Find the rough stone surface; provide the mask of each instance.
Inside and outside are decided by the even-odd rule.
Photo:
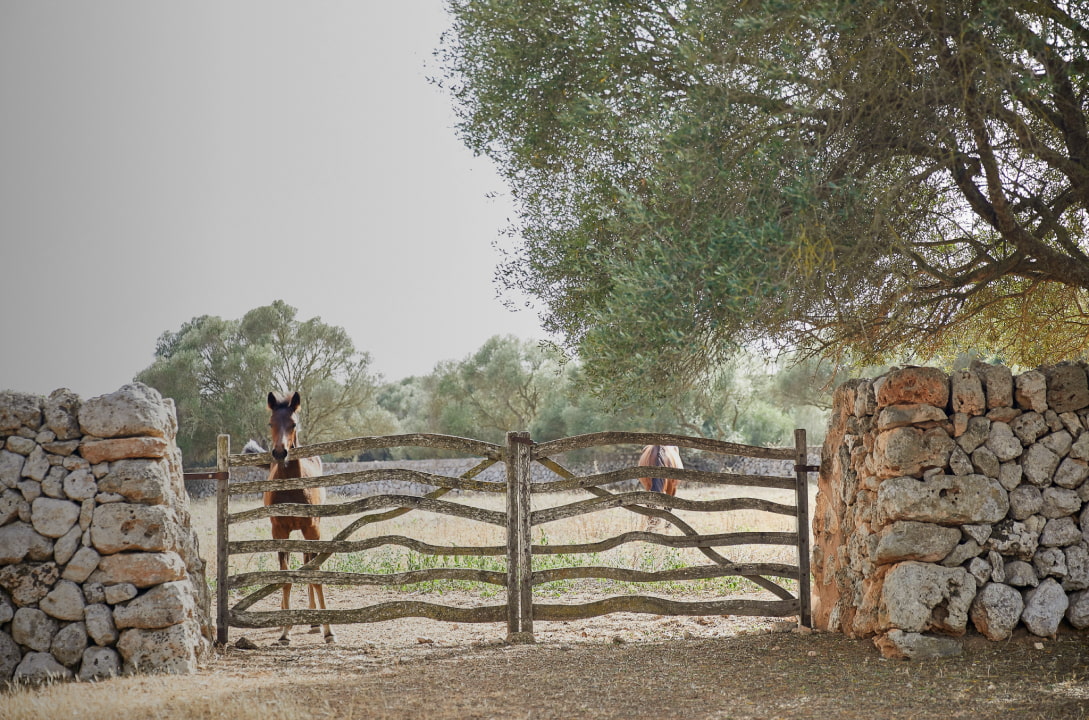
[[[85,613],[85,623],[88,634],[97,645],[106,646],[116,644],[119,634],[118,630],[113,620],[113,614],[111,608],[104,604],[94,604],[86,606]]]
[[[102,492],[117,493],[126,498],[129,502],[153,505],[163,504],[171,497],[171,491],[169,467],[165,461],[124,459],[111,463],[110,472],[98,481],[98,487]]]
[[[1029,371],[1018,376],[1015,381],[1015,390],[1014,394],[1016,405],[1022,409],[1043,412],[1048,409],[1047,400],[1046,379],[1043,373],[1036,371]]]
[[[882,596],[882,613],[885,627],[896,628],[909,632],[921,632],[932,630],[959,635],[965,631],[970,605],[976,593],[975,581],[964,568],[946,568],[925,563],[905,562],[894,566],[887,575]]]
[[[910,367],[888,373],[876,394],[877,406],[881,408],[889,405],[918,403],[931,405],[940,408],[945,408],[949,401],[950,388],[949,379],[944,372],[934,368]]]
[[[3,566],[0,570],[0,587],[8,592],[15,604],[23,607],[35,604],[45,597],[58,579],[60,572],[58,566],[52,562],[44,563],[25,563]]]
[[[1069,595],[1069,604],[1066,614],[1066,619],[1075,629],[1082,630],[1089,628],[1089,590],[1083,590]]]
[[[956,656],[960,654],[962,650],[961,642],[953,638],[936,636],[907,632],[895,629],[883,635],[875,637],[875,644],[885,658],[892,659],[929,660]]]
[[[65,580],[59,580],[51,590],[39,603],[40,609],[58,620],[69,621],[83,620],[85,602],[80,586],[73,582]]]
[[[1013,379],[1012,374],[1008,367],[1001,365],[991,365],[977,362],[972,364],[972,368],[980,378],[985,391],[987,402],[987,409],[1003,408],[1012,407],[1014,403],[1013,398]]]
[[[0,684],[4,683],[11,680],[16,668],[19,664],[22,658],[22,652],[18,644],[5,632],[0,632]]]
[[[67,389],[62,388],[52,392],[43,403],[43,410],[45,426],[55,434],[56,439],[63,441],[79,438],[81,434],[78,417],[81,400],[78,395]]]
[[[944,527],[928,523],[905,521],[898,521],[888,526],[880,533],[876,553],[876,563],[890,563],[907,560],[934,562],[942,560],[956,547],[962,535],[957,528]]]
[[[951,378],[951,404],[953,412],[959,412],[974,416],[986,413],[986,398],[980,376],[973,370],[954,372]]]
[[[1009,497],[997,480],[980,475],[955,476],[951,475],[939,475],[926,480],[904,476],[885,480],[878,491],[877,504],[880,515],[889,521],[902,520],[947,524],[974,524],[999,521],[1006,516],[1009,509]]]
[[[970,610],[970,617],[976,630],[991,640],[1004,640],[1009,638],[1020,620],[1025,605],[1021,593],[1009,585],[991,582],[983,586],[976,595]]]
[[[158,585],[128,603],[114,607],[113,613],[115,625],[120,629],[131,628],[157,629],[179,624],[194,617],[196,610],[196,603],[189,585],[184,582],[171,582]]]
[[[19,563],[26,559],[37,561],[43,561],[51,558],[53,551],[53,546],[49,539],[39,533],[31,526],[20,522],[16,522],[11,524],[0,527],[0,565],[11,565]]]
[[[8,391],[0,392],[0,435],[14,435],[23,427],[33,430],[40,428],[42,421],[42,397],[35,395]]]
[[[1047,578],[1042,581],[1039,586],[1025,593],[1025,607],[1022,613],[1022,621],[1031,633],[1044,637],[1053,637],[1057,634],[1058,626],[1067,610],[1069,603],[1067,596],[1058,582],[1051,578]]]
[[[174,552],[158,553],[149,553],[133,552],[102,556],[92,581],[107,584],[131,583],[138,588],[145,588],[164,583],[180,580],[186,576],[186,568],[181,556]]]
[[[1029,482],[1040,487],[1045,487],[1051,484],[1052,479],[1061,458],[1042,444],[1033,444],[1026,451],[1022,460],[1022,465],[1025,479]]]
[[[21,607],[15,613],[11,626],[11,636],[19,644],[36,651],[43,652],[48,652],[54,638],[60,627],[59,622],[41,610],[36,608]]]
[[[78,677],[80,681],[90,681],[106,679],[120,675],[122,664],[120,656],[114,648],[93,646],[84,651]]]
[[[96,464],[134,458],[164,458],[170,451],[170,444],[165,440],[160,438],[140,437],[132,438],[117,438],[97,440],[84,440],[80,450],[82,457],[92,464]]]
[[[88,645],[88,636],[84,622],[74,622],[65,626],[56,634],[50,647],[51,654],[64,666],[71,667],[75,665],[82,659],[84,651]]]
[[[146,436],[165,438],[173,438],[176,432],[176,422],[171,411],[171,406],[166,403],[158,391],[140,383],[133,383],[122,387],[117,392],[84,401],[79,412],[79,421],[83,434],[103,438]]]
[[[81,506],[70,501],[44,497],[39,497],[31,504],[32,522],[35,530],[42,535],[51,538],[59,538],[69,531],[78,521]]]
[[[49,652],[29,652],[23,658],[15,670],[12,681],[19,683],[35,684],[60,679],[70,679],[74,676],[71,671],[60,663]]]
[[[1046,397],[1049,408],[1057,413],[1061,413],[1080,410],[1089,406],[1089,385],[1085,371],[1080,365],[1072,363],[1062,363],[1044,369],[1047,387]]]
[[[158,630],[149,630],[134,628],[123,631],[116,646],[124,661],[123,669],[126,675],[148,669],[158,672],[174,673],[178,674],[195,672],[197,667],[196,648],[200,646],[200,633],[196,623],[188,622]]]
[[[96,508],[90,529],[92,543],[96,550],[105,555],[132,550],[157,552],[173,549],[174,538],[170,537],[171,516],[166,506],[147,506],[122,503],[110,503]]]

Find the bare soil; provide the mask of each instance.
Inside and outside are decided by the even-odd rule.
[[[1044,718],[1051,720],[1089,717],[1089,641],[1083,633],[1049,640],[1023,635],[998,644],[976,635],[966,636],[962,655],[950,659],[919,661],[884,660],[870,640],[854,640],[835,634],[798,632],[792,623],[773,618],[725,617],[678,618],[618,613],[584,621],[535,623],[536,644],[505,644],[505,624],[462,625],[415,619],[336,627],[337,642],[330,645],[304,627],[295,628],[290,646],[278,645],[279,629],[232,630],[230,645],[216,651],[199,672],[208,685],[229,693],[253,693],[255,700],[280,695],[302,703],[313,718],[630,718],[961,718]],[[448,595],[419,598],[442,603],[480,602]],[[241,637],[257,647],[245,650],[236,647]]]

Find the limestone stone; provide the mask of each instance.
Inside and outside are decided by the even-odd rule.
[[[1002,583],[1006,582],[1006,575],[1005,562],[1000,554],[996,551],[992,549],[987,552],[987,560],[992,568],[991,579],[993,582]]]
[[[96,644],[104,646],[116,644],[119,634],[114,622],[111,608],[104,604],[94,604],[86,606],[85,613],[85,624],[89,635]]]
[[[105,462],[136,458],[150,458],[157,459],[166,457],[171,449],[171,444],[162,438],[150,437],[133,437],[131,438],[85,439],[82,443],[80,449],[81,456],[93,465]]]
[[[0,632],[0,684],[5,683],[11,680],[15,670],[22,658],[22,652],[18,644],[5,632]]]
[[[81,434],[78,418],[81,401],[80,396],[65,388],[53,391],[45,400],[43,406],[44,424],[55,434],[56,438],[63,441],[78,438]]]
[[[54,638],[50,648],[51,654],[64,666],[71,667],[77,664],[82,659],[84,651],[88,645],[88,636],[84,622],[75,622],[62,627]]]
[[[37,608],[22,607],[16,610],[11,626],[11,636],[19,644],[36,651],[48,653],[54,637],[59,630],[60,625],[56,620]]]
[[[1044,371],[1047,383],[1047,402],[1049,407],[1057,413],[1076,411],[1089,406],[1089,384],[1084,368],[1074,363],[1062,363],[1047,367]]]
[[[982,552],[983,548],[974,540],[969,539],[965,542],[958,545],[946,556],[940,561],[943,566],[950,567],[958,566],[963,564],[970,559],[975,558]]]
[[[1046,379],[1043,373],[1032,370],[1024,373],[1016,377],[1014,394],[1017,407],[1042,413],[1048,409]]]
[[[113,611],[114,621],[119,629],[134,627],[149,629],[156,629],[178,624],[195,616],[196,606],[191,587],[187,582],[171,582],[156,586],[129,602],[115,607]]]
[[[992,536],[985,542],[985,547],[996,551],[1004,556],[1014,556],[1022,560],[1028,561],[1032,559],[1038,547],[1039,539],[1039,532],[1033,532],[1025,522],[1008,519],[994,525]],[[1007,564],[1007,574],[1010,566]]]
[[[1074,438],[1078,438],[1084,432],[1085,428],[1084,424],[1075,412],[1059,413],[1059,418],[1065,428]]]
[[[1037,577],[1042,578],[1052,576],[1058,578],[1065,578],[1067,571],[1065,564],[1065,555],[1060,548],[1039,548],[1032,559],[1032,565]]]
[[[982,545],[990,536],[992,531],[991,526],[987,524],[974,525],[970,524],[961,525],[961,530],[965,537],[973,540]]]
[[[78,469],[67,474],[64,480],[63,487],[65,495],[72,500],[81,502],[88,499],[94,498],[98,490],[98,485],[96,480],[88,469]]]
[[[979,362],[974,362],[971,367],[979,376],[985,392],[988,410],[1013,406],[1013,378],[1010,369],[1003,365],[991,365]]]
[[[972,461],[960,446],[956,446],[950,455],[949,464],[950,469],[954,475],[968,475],[975,471]]]
[[[977,587],[981,587],[992,579],[993,569],[989,561],[979,557],[972,557],[965,566],[969,573],[976,581]]]
[[[1072,517],[1066,516],[1048,520],[1040,537],[1040,545],[1046,547],[1066,547],[1078,543],[1082,538],[1081,531]]]
[[[1078,630],[1083,630],[1089,627],[1089,590],[1084,590],[1073,593],[1069,597],[1069,604],[1066,613],[1066,617],[1071,626]],[[0,655],[0,662],[2,662],[2,655]]]
[[[944,410],[931,405],[915,403],[911,404],[890,405],[881,409],[877,418],[877,430],[882,431],[894,428],[932,423],[945,423],[948,419]]]
[[[891,372],[884,376],[884,381],[875,392],[878,409],[890,405],[919,403],[931,405],[940,408],[945,408],[949,402],[949,379],[944,372],[935,368],[917,367],[909,367]]]
[[[93,548],[84,546],[78,549],[66,566],[62,574],[62,579],[69,580],[78,583],[83,583],[93,573],[100,563],[100,556]]]
[[[98,488],[103,492],[117,493],[123,496],[130,502],[153,505],[162,504],[170,498],[172,493],[168,464],[161,460],[140,460],[126,459],[110,463],[110,472],[98,481]]]
[[[1022,458],[1022,466],[1025,479],[1038,486],[1045,487],[1051,484],[1053,476],[1058,466],[1060,460],[1059,456],[1041,444],[1035,444],[1029,447]]]
[[[14,682],[30,684],[42,683],[54,680],[67,680],[73,678],[73,672],[62,665],[48,652],[36,652],[32,651],[25,655],[15,670],[12,678]]]
[[[1030,411],[1024,413],[1009,423],[1010,428],[1013,432],[1021,441],[1026,446],[1036,442],[1036,440],[1048,432],[1048,427],[1042,415],[1037,412]]]
[[[998,477],[1000,484],[1008,491],[1012,490],[1021,484],[1023,476],[1023,469],[1019,463],[1013,462],[1006,462],[1001,465]]]
[[[20,515],[20,511],[25,501],[21,494],[9,489],[0,490],[0,528],[17,520]],[[0,554],[3,554],[3,543],[0,541]]]
[[[59,565],[66,565],[70,560],[81,544],[82,532],[78,524],[74,524],[65,535],[57,539],[54,545],[53,558]]]
[[[976,593],[976,582],[963,567],[947,568],[927,563],[906,562],[893,566],[887,575],[881,593],[882,627],[898,628],[907,632],[922,632],[930,629],[957,635],[965,632],[970,605]]]
[[[1022,484],[1009,493],[1010,504],[1009,516],[1017,520],[1024,520],[1031,516],[1040,512],[1043,506],[1043,499],[1041,490],[1036,486],[1028,484]]]
[[[141,383],[134,383],[125,386],[113,393],[85,400],[79,410],[79,423],[84,434],[104,438],[147,436],[163,438],[173,438],[176,432],[176,421],[172,414],[172,405],[165,402],[158,391]]]
[[[920,660],[944,658],[956,656],[960,654],[962,650],[961,642],[954,638],[907,632],[894,628],[887,633],[875,637],[874,642],[884,658],[891,659],[901,659]]]
[[[955,371],[951,377],[951,400],[952,410],[974,416],[983,415],[986,411],[986,399],[981,379],[975,371],[971,370]]]
[[[1064,488],[1051,486],[1044,489],[1042,493],[1042,505],[1041,514],[1046,518],[1056,518],[1076,514],[1081,508],[1082,502],[1076,491]]]
[[[5,592],[0,591],[0,626],[10,621],[14,616],[15,608],[12,602]]]
[[[26,457],[6,450],[0,450],[0,484],[8,488],[15,488],[19,480],[22,476],[22,472]]]
[[[999,476],[1001,464],[995,454],[985,446],[976,449],[971,456],[971,461],[974,471],[987,477],[996,478]]]
[[[26,559],[34,561],[43,561],[52,558],[53,546],[52,541],[39,533],[32,526],[19,522],[14,523],[0,527],[0,565],[13,565],[21,562]]]
[[[1058,626],[1069,606],[1069,601],[1066,594],[1058,582],[1053,578],[1046,578],[1040,582],[1039,586],[1028,591],[1024,595],[1025,607],[1022,613],[1021,620],[1030,632],[1041,637],[1056,637]]]
[[[11,598],[17,606],[23,607],[35,604],[45,597],[56,582],[60,573],[58,566],[52,562],[44,563],[25,563],[6,565],[0,568],[0,587],[9,593]]]
[[[973,601],[970,612],[971,621],[976,630],[991,640],[995,641],[1008,639],[1019,622],[1024,608],[1024,601],[1020,592],[1009,585],[991,582],[985,585],[980,589]]]
[[[111,605],[116,605],[125,602],[134,598],[138,595],[138,589],[132,583],[120,583],[120,584],[104,586],[105,601]]]
[[[1089,475],[1089,465],[1083,460],[1067,457],[1062,461],[1053,477],[1054,484],[1064,488],[1075,489],[1081,486],[1081,485]]]
[[[1002,422],[991,422],[986,445],[1003,463],[1022,456],[1023,448],[1021,442],[1013,433],[1009,425]]]
[[[1063,549],[1068,573],[1062,582],[1063,589],[1068,592],[1089,589],[1089,543],[1083,540],[1077,544],[1071,545]]]
[[[873,453],[876,477],[886,478],[898,475],[918,475],[931,468],[942,468],[946,466],[954,446],[953,441],[941,427],[925,431],[915,427],[898,427],[877,434]]]
[[[867,417],[876,414],[877,410],[877,406],[874,387],[872,383],[868,380],[861,380],[855,388],[855,397],[853,403],[850,404],[850,408],[855,416],[860,417]]]
[[[80,586],[73,582],[65,580],[59,580],[46,596],[39,602],[39,608],[51,616],[60,620],[72,622],[82,620],[84,616],[85,601]]]
[[[146,588],[164,583],[180,580],[186,577],[186,568],[181,556],[174,552],[153,553],[133,552],[103,556],[99,561],[98,568],[91,580],[105,584],[131,583],[138,588]]]
[[[929,523],[905,521],[898,521],[884,528],[879,534],[875,561],[880,564],[892,563],[907,560],[914,560],[926,562],[936,562],[942,560],[956,547],[962,535],[957,528],[945,527]]]
[[[11,452],[25,457],[30,455],[38,445],[35,439],[17,436],[12,436],[7,438],[6,442],[3,444],[6,449]]]
[[[103,555],[132,550],[157,552],[173,549],[174,539],[170,531],[171,512],[164,506],[151,506],[114,503],[98,506],[95,510],[90,529],[91,538],[94,548]]]
[[[70,501],[44,497],[39,497],[32,502],[31,509],[32,525],[37,532],[46,537],[59,538],[68,532],[76,523],[79,517],[81,506]]]
[[[13,435],[21,428],[25,427],[35,431],[41,427],[42,419],[42,398],[36,395],[3,390],[0,394],[0,435]]]
[[[48,454],[39,446],[37,445],[27,458],[22,471],[22,476],[40,483],[46,476],[51,466]]]
[[[1072,436],[1065,430],[1061,429],[1041,438],[1040,443],[1061,458],[1065,457],[1072,448]]]
[[[970,454],[987,440],[990,432],[991,420],[985,417],[973,417],[968,419],[965,431],[957,438],[957,442],[964,451],[966,453]]]
[[[1089,460],[1089,433],[1082,433],[1072,445],[1069,455],[1069,457],[1082,460]]]
[[[994,523],[1004,518],[1009,510],[1009,496],[997,480],[980,475],[955,476],[939,475],[927,480],[920,481],[912,477],[897,477],[885,481],[878,490],[877,503],[879,516],[889,521],[902,520],[948,524],[965,524]]]
[[[152,668],[160,672],[183,674],[196,672],[197,660],[202,641],[196,622],[185,622],[165,629],[151,630],[133,628],[122,631],[117,647],[124,661],[124,670],[126,674],[136,672],[143,668]]]
[[[43,494],[51,498],[64,499],[65,497],[63,486],[63,481],[67,473],[61,466],[56,465],[52,465],[42,481],[42,490]]]
[[[101,680],[120,675],[122,665],[120,655],[111,647],[91,646],[84,651],[78,675],[78,679],[83,682]]]

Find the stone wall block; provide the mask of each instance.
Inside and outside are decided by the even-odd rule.
[[[73,678],[73,673],[59,662],[48,652],[41,652],[33,651],[26,654],[15,670],[12,680],[17,683],[36,684],[59,680],[68,680]]]
[[[1051,484],[1053,476],[1060,462],[1060,457],[1042,444],[1033,444],[1026,451],[1021,462],[1025,479],[1029,482],[1040,487],[1045,487]]]
[[[201,635],[196,623],[186,622],[181,624],[158,630],[148,630],[137,628],[128,629],[122,632],[116,647],[124,661],[123,671],[126,675],[138,672],[153,671],[180,674],[194,673],[197,668],[196,648],[200,647]]]
[[[170,452],[170,445],[167,440],[161,438],[145,437],[134,437],[132,438],[122,438],[100,439],[85,438],[80,447],[80,454],[88,462],[93,465],[120,460],[141,458],[160,459],[166,457]]]
[[[11,626],[11,634],[16,643],[39,652],[48,652],[55,636],[60,628],[59,622],[38,608],[21,607],[15,613]]]
[[[1069,595],[1069,603],[1066,614],[1066,619],[1075,629],[1082,630],[1089,628],[1089,590],[1083,590]]]
[[[78,621],[83,619],[85,604],[84,597],[80,586],[73,582],[65,580],[59,580],[46,596],[39,602],[39,608],[54,618],[65,621]]]
[[[164,506],[133,505],[125,503],[112,503],[98,506],[95,510],[90,529],[92,544],[97,551],[104,555],[133,550],[157,552],[173,549],[173,540],[169,526],[171,519],[169,510]]]
[[[91,639],[99,646],[115,645],[120,635],[113,619],[112,609],[107,604],[93,604],[85,607],[85,625]]]
[[[1026,446],[1036,442],[1036,440],[1048,432],[1049,428],[1042,415],[1037,412],[1031,411],[1022,414],[1009,423],[1010,428],[1013,432],[1021,441]]]
[[[100,559],[97,570],[92,577],[92,581],[107,584],[130,583],[141,589],[186,578],[186,566],[180,555],[175,552],[152,553],[128,552],[105,556]]]
[[[875,562],[879,564],[895,563],[910,560],[926,562],[937,562],[946,557],[957,545],[961,537],[960,529],[953,527],[944,527],[930,523],[906,521],[898,521],[884,528],[877,536],[876,554]]]
[[[981,380],[986,396],[988,410],[1013,406],[1013,379],[1011,371],[1006,366],[986,364],[975,360],[971,366]]]
[[[983,415],[987,409],[986,398],[980,376],[974,370],[965,370],[952,373],[951,382],[951,404],[953,412],[976,416]]]
[[[891,372],[884,377],[884,381],[878,388],[876,394],[877,407],[882,408],[890,405],[922,403],[944,409],[948,406],[950,394],[950,381],[945,373],[935,368],[917,367],[911,367]]]
[[[52,557],[53,549],[53,541],[39,533],[31,526],[20,522],[17,522],[0,527],[0,566],[6,566],[18,564],[27,559],[34,561],[43,561],[48,560]]]
[[[0,631],[0,683],[5,683],[11,680],[14,673],[22,658],[22,652],[19,646],[11,637],[7,632]]]
[[[1007,423],[999,422],[992,422],[989,429],[986,445],[1002,462],[1007,462],[1020,457],[1024,451],[1021,441],[1016,437]]]
[[[1026,372],[1016,377],[1014,395],[1016,406],[1022,409],[1034,411],[1042,413],[1048,409],[1046,379],[1044,374],[1036,370]]]
[[[1087,378],[1085,369],[1080,365],[1075,363],[1061,363],[1044,369],[1047,385],[1047,405],[1057,413],[1071,412],[1089,407],[1089,382]]]
[[[63,665],[67,667],[72,667],[82,660],[84,652],[88,645],[88,636],[85,624],[81,622],[75,622],[65,626],[56,634],[50,647],[51,654]]]
[[[0,435],[16,435],[21,428],[25,428],[36,431],[42,426],[42,398],[36,395],[9,391],[2,391],[0,395]]]
[[[24,607],[36,604],[45,597],[59,578],[60,572],[55,562],[44,563],[21,563],[0,567],[0,588],[6,591],[17,606]]]
[[[79,681],[86,682],[106,679],[117,676],[121,673],[122,662],[119,654],[111,647],[91,646],[84,651],[78,676]]]
[[[158,391],[141,383],[133,383],[122,387],[117,392],[89,399],[82,403],[79,412],[79,421],[83,434],[103,438],[116,438],[144,436],[172,439],[176,433],[176,422],[171,411],[173,407],[165,402]]]
[[[78,522],[81,506],[68,500],[40,497],[32,501],[31,508],[32,525],[37,532],[44,536],[52,538],[58,538],[66,534]]]
[[[43,404],[44,425],[54,433],[57,439],[63,441],[71,440],[81,437],[81,432],[78,417],[81,401],[80,396],[67,389],[63,388],[54,391],[47,397]]]
[[[164,460],[124,459],[111,463],[109,473],[98,481],[98,489],[103,492],[120,494],[130,502],[151,505],[162,504],[172,498],[172,490],[168,465]]]
[[[970,616],[975,629],[992,641],[1005,640],[1010,638],[1021,617],[1024,607],[1024,601],[1020,592],[1009,585],[991,582],[983,586],[976,595],[970,610]]]
[[[882,627],[895,628],[908,632],[922,632],[930,630],[956,635],[963,634],[966,628],[970,606],[976,594],[976,580],[963,568],[947,568],[926,563],[906,562],[892,567],[886,576],[882,591],[881,610]]]
[[[973,474],[964,476],[939,475],[923,480],[907,476],[893,478],[883,482],[877,494],[878,516],[886,522],[904,520],[950,525],[994,523],[1004,519],[1010,508],[1008,494],[995,479]]]
[[[1060,623],[1069,605],[1069,599],[1058,582],[1052,578],[1045,578],[1038,587],[1026,591],[1024,597],[1025,605],[1021,619],[1030,632],[1041,637],[1055,637]]]
[[[86,581],[99,565],[101,557],[93,548],[84,546],[79,548],[67,564],[62,574],[62,579],[69,580],[78,583],[82,583]]]
[[[172,626],[193,618],[196,612],[196,603],[190,586],[184,582],[170,582],[156,586],[126,604],[116,606],[113,611],[114,621],[119,629],[131,628],[156,629]]]

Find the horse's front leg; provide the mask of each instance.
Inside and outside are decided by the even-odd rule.
[[[323,589],[323,585],[319,583],[313,583],[308,585],[308,592],[310,608],[325,610],[326,606]],[[334,643],[336,639],[330,624],[325,624],[321,625],[311,625],[310,633],[316,633],[320,631],[324,632],[324,641],[327,643]],[[309,553],[304,555],[304,562],[309,563],[316,554]]]

